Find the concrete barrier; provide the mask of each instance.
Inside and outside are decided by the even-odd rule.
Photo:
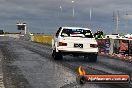
[[[19,39],[20,38],[20,34],[6,34],[3,36],[9,36],[7,37],[15,38]]]

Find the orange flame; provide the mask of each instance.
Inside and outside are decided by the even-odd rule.
[[[84,69],[83,70],[82,66],[79,66],[79,70],[78,68],[79,72],[80,77],[81,76],[84,76],[86,73]]]

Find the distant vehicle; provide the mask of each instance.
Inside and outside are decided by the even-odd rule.
[[[95,62],[97,61],[98,48],[97,47],[97,42],[94,37],[90,29],[86,28],[76,27],[60,27],[55,36],[54,35],[54,39],[52,41],[52,55],[55,60],[62,59],[63,59],[63,55],[81,56],[85,56],[83,57],[90,60],[88,61]]]
[[[124,35],[125,37],[126,38],[132,39],[132,34],[128,34]]]
[[[105,38],[110,38],[115,39],[120,37],[120,35],[118,34],[113,34],[109,35],[105,35]]]

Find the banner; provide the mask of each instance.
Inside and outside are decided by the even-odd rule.
[[[100,53],[104,52],[105,53],[109,53],[110,47],[110,39],[99,39],[97,40],[99,52]]]
[[[120,48],[119,52],[123,54],[129,54],[128,48],[129,42],[130,41],[123,39],[125,40],[120,40]]]
[[[117,39],[115,39],[113,45],[113,53],[114,53],[118,54],[119,52],[120,47],[120,43],[118,42],[121,42]]]
[[[105,53],[109,53],[110,49],[110,39],[106,39],[105,42]]]
[[[129,40],[129,55],[131,55],[132,57],[132,40]]]

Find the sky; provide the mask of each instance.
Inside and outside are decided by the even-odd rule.
[[[106,34],[115,33],[116,26],[116,22],[117,14],[119,19],[118,23],[119,23],[118,33],[132,33],[132,0],[74,0],[74,2],[71,1],[73,0],[0,0],[0,29],[4,29],[4,31],[13,32],[20,32],[17,30],[16,23],[19,22],[26,22],[27,24],[27,28],[29,32],[38,33],[52,34],[56,32],[60,26],[88,27],[89,28],[94,32],[99,29],[99,30],[103,30]],[[91,21],[90,18],[90,7],[91,9]],[[73,7],[74,9],[74,17],[73,14]]]

